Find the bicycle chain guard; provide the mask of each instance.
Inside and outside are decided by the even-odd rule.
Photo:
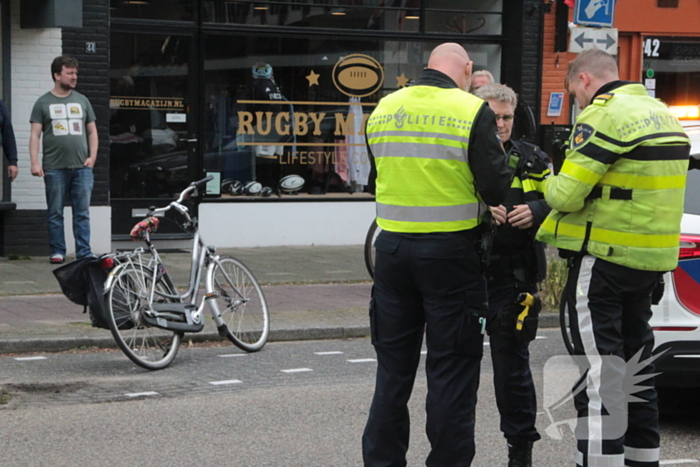
[[[148,325],[159,328],[173,331],[186,332],[198,332],[202,330],[204,326],[204,320],[200,318],[199,322],[196,323],[192,315],[196,308],[194,305],[182,303],[158,303],[153,305],[153,309],[158,315],[149,317],[147,313],[142,313],[142,318]]]

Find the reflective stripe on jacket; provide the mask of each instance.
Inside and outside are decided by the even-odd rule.
[[[639,83],[625,83],[611,92],[598,95],[579,117],[573,131],[567,156],[560,173],[545,182],[545,199],[553,209],[539,230],[537,238],[560,248],[579,252],[583,251],[607,261],[640,270],[667,271],[675,268],[678,260],[680,225],[682,215],[689,153],[689,140],[682,127],[665,104],[648,96],[646,89]]]
[[[472,124],[484,101],[457,88],[446,89],[433,86],[416,85],[393,93],[383,98],[367,121],[367,139],[377,167],[376,193],[378,226],[387,231],[414,233],[446,232],[470,229],[479,225],[479,216],[484,210],[479,201],[474,184],[474,178],[468,162],[469,140]]]

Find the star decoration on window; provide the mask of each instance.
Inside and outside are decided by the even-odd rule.
[[[397,87],[401,88],[406,86],[409,80],[409,78],[405,77],[405,73],[400,74],[402,75],[396,77],[397,83]]]
[[[309,87],[313,86],[314,85],[319,85],[318,79],[321,75],[317,74],[312,70],[309,75],[306,76],[306,78],[309,82]]]

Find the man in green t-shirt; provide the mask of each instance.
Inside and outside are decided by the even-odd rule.
[[[46,193],[49,245],[51,250],[50,263],[59,264],[65,261],[66,252],[63,211],[65,197],[69,195],[73,212],[73,231],[77,258],[91,256],[89,207],[93,185],[93,168],[97,157],[98,137],[93,108],[85,96],[75,91],[78,72],[78,61],[71,56],[63,55],[54,59],[51,66],[54,88],[39,98],[34,105],[30,118],[31,128],[29,147],[32,175],[44,177]],[[38,159],[39,142],[43,136],[43,158],[41,164]]]

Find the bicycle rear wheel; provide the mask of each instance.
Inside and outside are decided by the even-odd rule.
[[[149,309],[149,301],[153,276],[152,270],[134,263],[124,263],[115,273],[115,277],[106,295],[109,326],[116,343],[129,359],[141,367],[151,370],[158,370],[167,367],[176,355],[181,341],[182,333],[149,326],[143,319],[143,312]],[[175,289],[167,275],[157,279],[153,303],[173,301],[158,294],[158,292],[174,295]]]
[[[376,219],[374,219],[367,233],[364,246],[364,255],[366,267],[369,274],[373,279],[374,275],[374,269],[376,254],[376,250],[374,246],[374,242],[379,234],[382,230],[377,224]]]
[[[269,313],[266,300],[259,284],[248,268],[239,261],[230,257],[220,257],[218,263],[213,266],[211,284],[216,296],[210,303],[214,306],[213,313],[214,318],[221,331],[225,325],[226,337],[238,347],[249,352],[260,351],[267,341],[269,333]]]

